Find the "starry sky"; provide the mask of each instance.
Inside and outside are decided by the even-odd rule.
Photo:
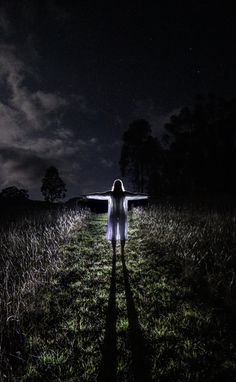
[[[226,97],[235,96],[236,77],[235,73],[236,45],[235,13],[232,5],[211,1],[184,1],[146,2],[129,2],[75,1],[46,0],[0,1],[0,189],[13,185],[28,189],[32,198],[41,198],[40,187],[46,168],[51,165],[56,166],[68,189],[67,198],[90,192],[110,189],[114,179],[120,176],[118,164],[123,133],[134,119],[145,118],[150,122],[154,136],[161,138],[165,123],[184,106],[191,105],[196,95],[213,94]]]

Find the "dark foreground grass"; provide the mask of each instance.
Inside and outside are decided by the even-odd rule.
[[[133,238],[129,253],[129,262],[131,285],[133,289],[141,326],[148,345],[153,379],[157,381],[236,381],[236,367],[235,296],[234,274],[235,270],[235,219],[233,215],[194,210],[176,209],[168,206],[144,210],[137,208],[133,215]]]
[[[232,274],[234,268],[233,261],[229,261],[225,266],[225,259],[232,257],[231,248],[233,237],[231,217],[215,216],[213,220],[204,212],[176,211],[170,208],[153,210],[136,209],[130,216],[129,238],[124,259],[120,255],[120,247],[115,258],[105,237],[106,215],[92,216],[85,230],[74,233],[69,243],[62,248],[64,255],[64,263],[50,285],[40,290],[31,306],[31,312],[25,315],[24,327],[29,329],[26,334],[27,346],[21,354],[22,372],[15,381],[80,381],[119,381],[234,381],[236,377],[235,315]],[[222,255],[221,259],[215,258],[218,249]],[[217,281],[214,285],[213,278]]]
[[[71,233],[75,230],[83,230],[90,212],[86,209],[71,210],[58,206],[53,208],[29,210],[23,212],[11,210],[0,216],[0,380],[15,381],[14,376],[19,374],[25,362],[25,341],[28,335],[29,325],[24,326],[24,317],[31,311],[39,292],[43,286],[51,284],[55,274],[63,265],[65,256],[62,249],[64,244],[70,242]]]

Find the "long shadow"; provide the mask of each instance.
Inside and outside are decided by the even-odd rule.
[[[116,302],[116,256],[113,252],[112,263],[112,269],[110,289],[107,312],[106,320],[105,333],[103,345],[102,356],[100,371],[98,375],[98,382],[111,382],[116,381],[117,366],[117,345],[116,322],[117,317]]]
[[[134,302],[132,291],[130,286],[129,275],[128,269],[127,269],[124,255],[122,255],[121,258],[123,270],[125,291],[126,297],[127,310],[129,326],[129,334],[133,359],[133,368],[134,378],[135,382],[150,382],[151,380],[150,370],[148,362],[145,351],[145,343],[139,323],[137,313]]]

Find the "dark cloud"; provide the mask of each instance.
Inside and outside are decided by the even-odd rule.
[[[214,18],[211,6],[204,7],[195,2],[194,8],[173,3],[170,8],[156,3],[149,7],[139,4],[135,6],[129,4],[104,6],[99,2],[63,2],[55,0],[46,2],[25,0],[19,1],[2,1],[0,9],[0,159],[0,180],[2,186],[21,183],[23,187],[28,188],[33,196],[39,197],[40,180],[47,165],[55,165],[68,186],[69,196],[110,187],[114,178],[120,177],[118,164],[123,132],[134,119],[145,118],[150,122],[154,135],[160,137],[163,133],[163,127],[171,115],[191,102],[196,94],[210,90],[216,94],[231,95],[235,88],[235,71],[234,64],[235,40],[233,11],[228,12],[226,7],[214,7]]]
[[[91,174],[96,174],[100,166],[105,169],[112,167],[112,161],[105,158],[107,148],[93,135],[85,138],[81,137],[80,130],[76,127],[65,124],[65,114],[74,109],[78,113],[96,115],[96,111],[89,107],[85,96],[74,94],[63,96],[56,91],[52,92],[43,90],[38,86],[42,83],[38,76],[19,53],[15,44],[0,43],[0,82],[1,86],[0,109],[0,126],[1,136],[0,159],[1,168],[0,179],[1,186],[5,187],[13,184],[30,189],[33,195],[38,195],[41,179],[48,165],[56,165],[70,188],[78,190],[78,179],[79,181],[79,189],[83,190],[87,183],[83,184],[82,177],[88,177],[88,170],[82,171],[90,167]],[[0,26],[5,30],[10,27],[5,12],[0,20]]]
[[[34,190],[39,184],[39,179],[41,179],[44,173],[50,162],[45,159],[41,157],[37,157],[34,152],[29,150],[19,149],[7,147],[0,147],[0,156],[1,166],[0,179],[0,183],[2,187],[6,187],[11,185],[15,185],[19,187],[29,187]]]
[[[4,7],[0,6],[0,30],[5,36],[10,33],[11,30],[10,23],[9,21],[5,10]]]

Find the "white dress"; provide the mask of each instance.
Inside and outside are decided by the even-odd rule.
[[[86,195],[86,197],[90,199],[101,200],[108,200],[108,213],[107,228],[107,232],[106,236],[107,240],[127,240],[128,236],[128,200],[137,200],[146,199],[149,197],[144,194],[138,194],[125,191],[119,194],[116,194],[112,191],[105,191],[107,192]]]

